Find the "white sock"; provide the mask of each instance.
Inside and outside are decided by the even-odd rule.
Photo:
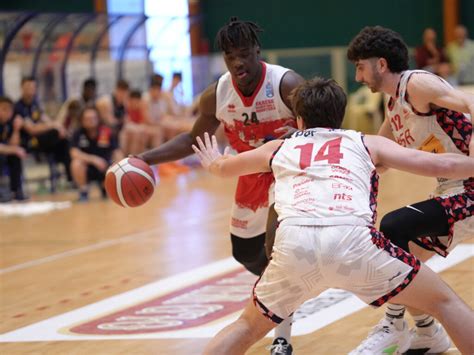
[[[283,338],[289,343],[291,343],[291,334],[292,316],[289,316],[289,317],[283,320],[275,329],[275,334],[274,338],[282,337]]]
[[[386,311],[386,319],[391,322],[392,322],[395,327],[399,330],[402,330],[404,326],[404,320],[405,306],[401,305],[393,304],[388,304]]]
[[[436,323],[435,319],[431,316],[426,314],[421,314],[423,315],[413,316],[413,318],[416,324],[416,330],[418,334],[422,335],[433,336],[436,331]]]

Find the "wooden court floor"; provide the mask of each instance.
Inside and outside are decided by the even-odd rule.
[[[138,288],[161,279],[185,272],[190,272],[208,264],[231,256],[228,232],[228,220],[235,184],[235,180],[220,180],[198,170],[170,179],[162,179],[152,200],[140,208],[124,209],[98,197],[85,204],[74,203],[71,208],[28,217],[0,217],[0,318],[0,335]],[[170,354],[175,355],[200,354],[208,338],[130,339],[121,340],[21,341],[0,343],[0,354]],[[365,308],[312,333],[292,338],[295,354],[346,354],[362,340],[383,315],[383,310]],[[379,198],[379,218],[392,209],[414,202],[425,199],[434,186],[433,180],[390,171],[381,178]],[[441,272],[442,277],[470,306],[474,307],[474,257]],[[265,338],[247,353],[255,355],[268,353],[269,338]],[[76,198],[75,194],[64,194],[42,199],[61,201]],[[91,319],[98,314],[90,314]],[[448,353],[459,353],[455,350]]]

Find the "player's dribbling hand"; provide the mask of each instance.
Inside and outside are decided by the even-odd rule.
[[[196,140],[199,146],[199,149],[196,145],[192,145],[193,150],[197,155],[203,167],[208,170],[210,166],[214,161],[223,156],[219,151],[217,141],[214,134],[211,139],[207,131],[204,135],[204,143],[200,137],[197,137]],[[224,152],[225,157],[228,153],[228,148],[227,146]]]

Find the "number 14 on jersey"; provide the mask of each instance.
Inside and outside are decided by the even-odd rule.
[[[325,142],[320,148],[311,162],[314,148],[314,143],[307,143],[303,145],[299,145],[294,147],[296,149],[300,149],[300,156],[299,165],[301,170],[303,170],[310,166],[312,162],[323,161],[328,161],[329,164],[339,164],[341,159],[343,158],[343,153],[341,153],[340,148],[342,137],[341,137]]]

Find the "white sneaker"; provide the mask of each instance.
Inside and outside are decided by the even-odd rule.
[[[436,323],[436,332],[432,336],[420,334],[417,333],[416,328],[411,329],[410,333],[410,337],[411,341],[410,350],[417,350],[417,354],[421,351],[428,354],[435,353],[442,353],[448,350],[451,346],[451,342],[448,335],[440,323]]]
[[[355,349],[348,354],[351,355],[389,355],[402,354],[407,351],[410,345],[410,335],[407,323],[404,321],[402,330],[398,330],[390,321],[385,318],[383,318],[372,330],[364,341]]]

